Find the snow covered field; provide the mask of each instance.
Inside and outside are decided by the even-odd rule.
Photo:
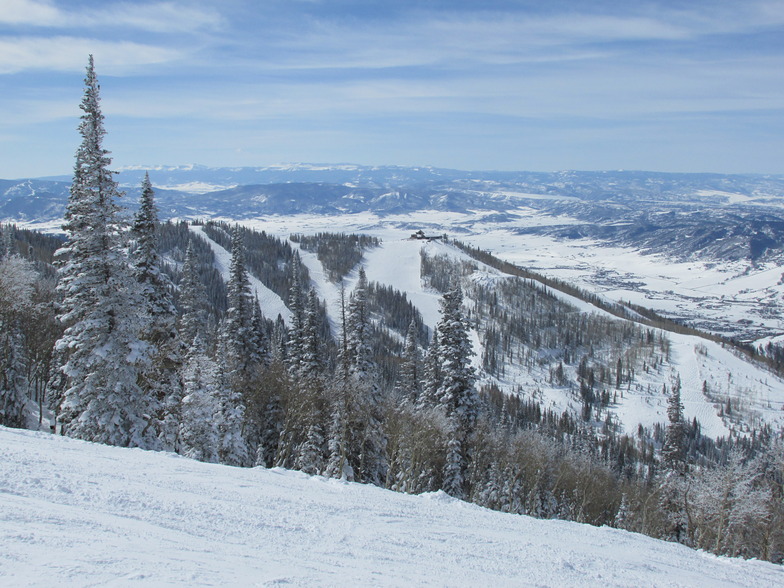
[[[442,493],[414,496],[282,470],[244,469],[196,462],[175,455],[109,447],[46,434],[0,427],[0,585],[7,586],[485,586],[620,586],[771,587],[784,585],[784,568],[769,563],[722,558],[623,531],[494,512],[452,499]]]

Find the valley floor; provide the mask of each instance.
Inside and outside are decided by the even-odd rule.
[[[46,434],[0,427],[0,584],[10,586],[126,586],[149,585],[226,586],[692,586],[784,586],[784,568],[769,563],[722,558],[623,531],[500,513],[457,501],[440,492],[414,496],[277,469],[244,469],[197,462],[174,455],[108,447]]]

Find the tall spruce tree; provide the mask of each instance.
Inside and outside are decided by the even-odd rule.
[[[295,251],[291,265],[291,285],[289,293],[289,307],[291,315],[287,338],[286,349],[288,365],[292,376],[298,376],[301,366],[301,355],[305,330],[305,305],[301,275],[301,262],[299,254]]]
[[[681,386],[679,377],[672,389],[668,399],[668,406],[667,410],[668,422],[665,437],[665,441],[662,450],[662,461],[665,468],[669,470],[683,471],[685,469],[686,451],[686,435],[685,424],[683,418],[683,405],[681,401]]]
[[[338,354],[339,368],[335,376],[335,382],[332,388],[333,392],[330,402],[330,415],[327,444],[328,456],[325,468],[324,475],[351,481],[355,479],[354,472],[349,459],[349,417],[353,397],[350,379],[350,360],[348,344],[348,317],[345,285],[341,283],[340,297],[341,323],[341,331]]]
[[[666,525],[663,538],[683,543],[690,543],[689,515],[687,506],[688,490],[691,482],[686,465],[686,431],[683,419],[683,408],[680,395],[681,384],[679,376],[668,398],[668,421],[662,453],[662,462],[663,470],[660,479],[660,505],[664,513]]]
[[[140,374],[150,366],[150,347],[139,337],[143,326],[139,318],[141,295],[132,274],[123,241],[124,227],[120,219],[117,201],[121,194],[110,170],[111,159],[103,144],[105,133],[100,105],[99,86],[91,55],[86,74],[84,95],[80,106],[83,112],[79,129],[82,141],[77,151],[74,175],[65,216],[64,230],[68,233],[68,243],[57,252],[60,280],[58,289],[62,296],[60,319],[67,328],[56,345],[64,378],[58,399],[59,421],[62,432],[70,436],[115,445],[158,449],[159,443],[152,419],[158,408],[155,401],[139,385]]]
[[[443,483],[443,489],[452,496],[463,498],[468,495],[467,476],[469,461],[469,446],[477,420],[479,404],[478,397],[475,387],[475,371],[469,360],[473,353],[462,308],[463,297],[461,289],[457,288],[443,295],[441,303],[442,318],[438,325],[440,380],[436,393],[440,404],[444,409],[449,422],[448,441]]]
[[[319,302],[315,289],[311,288],[308,294],[304,313],[303,330],[300,340],[300,366],[298,371],[302,384],[311,385],[322,375],[324,368],[324,361],[321,337],[319,332],[320,310]]]
[[[222,463],[241,466],[251,465],[252,452],[248,442],[246,427],[247,399],[252,381],[257,375],[257,365],[254,361],[252,351],[246,343],[252,339],[253,300],[245,262],[245,252],[242,233],[239,226],[235,226],[232,235],[232,252],[229,281],[227,285],[228,308],[222,324],[218,353],[222,363],[218,389],[219,393],[220,415],[218,427],[219,456]]]
[[[431,408],[439,405],[438,389],[441,383],[441,374],[442,370],[440,353],[439,332],[437,328],[434,331],[428,348],[425,357],[423,369],[423,383],[421,393],[419,397],[418,404],[419,408]]]
[[[239,226],[235,226],[232,235],[232,251],[229,280],[227,286],[227,299],[228,306],[222,328],[222,338],[224,342],[224,350],[226,354],[224,358],[226,372],[232,385],[237,386],[251,376],[254,366],[253,350],[247,343],[254,340],[253,329],[253,299],[245,261],[245,250],[242,233]]]
[[[219,462],[217,425],[222,419],[218,385],[218,368],[214,360],[207,355],[201,337],[197,333],[186,355],[182,370],[184,389],[179,427],[180,453],[187,457],[207,462]]]
[[[245,434],[246,414],[247,410],[245,401],[240,391],[232,385],[232,379],[226,372],[221,364],[218,368],[216,383],[216,393],[218,412],[216,417],[217,447],[218,458],[221,463],[234,466],[250,466],[255,459]],[[219,346],[218,355],[225,357],[225,343],[223,340]]]
[[[149,175],[145,174],[142,184],[140,204],[133,223],[131,232],[132,240],[131,259],[134,275],[141,292],[143,305],[140,315],[142,321],[141,338],[150,344],[152,356],[150,365],[142,374],[141,384],[144,392],[154,398],[158,405],[158,411],[155,415],[157,428],[162,447],[167,450],[176,450],[182,395],[182,382],[179,376],[179,370],[183,362],[183,350],[176,327],[177,312],[172,297],[173,285],[163,269],[158,249],[158,216]]]
[[[377,368],[373,360],[373,352],[371,344],[371,323],[367,300],[368,284],[364,268],[360,267],[358,279],[349,303],[347,322],[348,326],[347,342],[349,367],[349,414],[349,449],[351,457],[356,459],[355,475],[359,481],[380,485],[384,483],[388,467],[385,450],[387,442],[383,428],[383,402]]]
[[[375,376],[372,358],[372,350],[370,346],[370,331],[371,327],[368,312],[367,294],[368,286],[366,275],[364,268],[360,267],[357,283],[350,299],[348,307],[347,330],[347,357],[349,369],[349,374],[359,379],[371,378]]]
[[[206,289],[199,276],[197,265],[198,263],[193,246],[193,242],[189,239],[182,271],[182,276],[179,286],[179,302],[182,312],[180,323],[180,337],[189,346],[199,334],[204,337],[207,324],[207,313],[206,306],[207,294]]]
[[[256,365],[260,365],[267,361],[269,357],[265,324],[265,319],[261,309],[258,293],[256,293],[252,307],[251,328],[250,338],[248,342],[250,357],[251,362]]]
[[[416,323],[413,319],[410,324],[407,332],[398,382],[398,391],[404,400],[412,405],[416,405],[419,400],[421,385],[420,379],[422,370],[421,365],[421,360],[418,342],[418,331]]]

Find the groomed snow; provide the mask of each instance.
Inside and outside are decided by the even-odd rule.
[[[42,433],[0,428],[0,585],[7,586],[500,586],[652,586],[771,587],[784,585],[784,568],[764,562],[722,558],[623,531],[494,512],[436,493],[414,496],[277,469],[246,469],[196,462],[175,455],[109,447]]]

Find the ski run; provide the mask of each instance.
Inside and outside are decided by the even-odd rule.
[[[412,495],[280,469],[238,468],[194,461],[173,454],[111,447],[38,432],[0,428],[0,586],[517,586],[562,587],[568,586],[771,587],[784,585],[784,568],[767,562],[719,557],[621,530],[496,512],[453,499],[442,492]]]

